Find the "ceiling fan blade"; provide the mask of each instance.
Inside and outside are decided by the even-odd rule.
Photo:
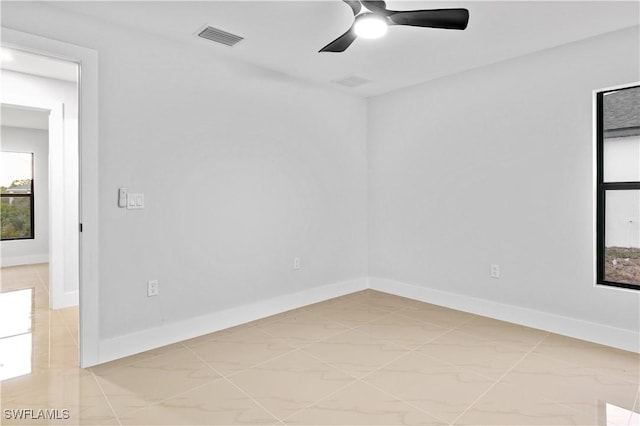
[[[384,14],[382,15],[388,16],[394,12],[386,9],[386,5],[385,1],[381,0],[362,0],[361,2],[363,6],[373,13]]]
[[[343,0],[344,2],[350,6],[353,11],[354,15],[354,16],[358,14],[359,13],[361,9],[361,5],[359,0]]]
[[[469,13],[467,9],[435,9],[431,10],[397,11],[391,11],[389,18],[392,23],[398,25],[405,25],[423,27],[450,29],[464,30],[467,26],[469,18]]]
[[[321,49],[319,52],[343,52],[354,42],[357,37],[354,30],[352,26],[349,30],[339,37]]]

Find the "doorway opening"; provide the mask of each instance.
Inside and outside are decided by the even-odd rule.
[[[30,335],[48,334],[52,347],[61,343],[67,346],[66,337],[78,344],[80,263],[78,226],[79,220],[79,154],[78,131],[79,119],[78,64],[3,46],[1,75],[3,91],[0,96],[2,120],[2,140],[0,154],[3,165],[1,176],[2,197],[0,263],[2,267],[2,286],[0,298],[13,301],[16,293],[29,288],[33,301],[31,311],[2,309],[2,322],[8,324],[22,324],[25,320],[21,315],[27,315],[31,322]],[[17,339],[14,330],[5,330],[0,337],[4,346],[19,339],[24,350],[24,333]],[[10,359],[0,363],[2,376],[12,377],[16,372]],[[54,334],[51,328],[54,322],[72,335]],[[77,346],[75,356],[65,356],[63,362],[79,364]],[[49,327],[38,330],[38,320]],[[30,352],[34,364],[39,355]],[[15,353],[11,350],[2,353]]]

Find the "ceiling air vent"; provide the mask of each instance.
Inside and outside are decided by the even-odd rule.
[[[335,80],[332,82],[351,88],[359,86],[367,83],[371,81],[367,79],[356,75],[350,75],[352,76],[348,76],[341,79]]]
[[[243,40],[243,37],[209,26],[208,26],[198,33],[199,37],[207,39],[216,42],[229,46],[233,46],[242,40]]]

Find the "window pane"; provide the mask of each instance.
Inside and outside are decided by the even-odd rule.
[[[32,189],[33,169],[33,153],[9,152],[0,152],[0,192],[3,194],[30,194]]]
[[[640,86],[607,93],[603,95],[603,155],[604,167],[603,174],[605,182],[640,181]]]
[[[633,136],[617,138],[604,139],[603,149],[604,147],[604,182],[621,182],[636,181],[640,180],[640,136]]]
[[[617,190],[613,191],[606,191],[605,232],[605,263],[604,274],[607,281],[640,285],[640,190]]]
[[[10,197],[4,196],[0,199],[1,237],[3,239],[33,238],[31,226],[31,197]]]

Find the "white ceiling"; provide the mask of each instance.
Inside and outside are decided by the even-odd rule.
[[[458,31],[395,26],[391,28],[385,38],[376,40],[357,40],[345,53],[318,53],[319,49],[345,31],[352,23],[353,15],[349,6],[339,0],[313,1],[236,1],[208,1],[74,2],[54,3],[58,7],[127,28],[133,28],[165,38],[169,38],[200,47],[204,55],[214,52],[246,61],[302,79],[363,96],[372,96],[477,67],[616,30],[640,24],[640,2],[590,1],[547,2],[507,1],[486,2],[476,1],[387,1],[387,8],[397,10],[465,7],[471,12],[468,30]],[[232,48],[198,38],[194,33],[207,24],[246,38]],[[352,75],[363,77],[372,82],[353,88],[346,88],[331,82]]]
[[[5,104],[1,104],[0,111],[1,122],[3,126],[20,127],[25,128],[47,130],[48,128],[49,111],[43,110],[26,108],[17,106],[13,106]]]

